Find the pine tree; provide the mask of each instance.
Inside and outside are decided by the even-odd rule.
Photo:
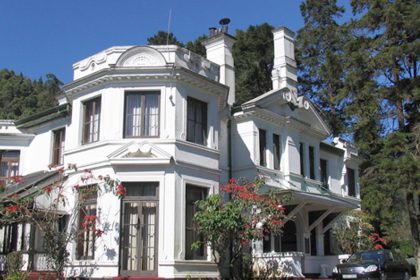
[[[344,43],[348,39],[342,27],[337,22],[344,12],[344,8],[337,5],[336,0],[306,0],[300,5],[301,12],[304,19],[304,25],[298,32],[297,40],[296,44],[299,75],[299,90],[313,101],[317,105],[321,108],[325,115],[332,131],[333,136],[337,136],[346,129],[344,113],[344,107],[345,97],[343,94],[343,86],[344,74],[343,63],[344,59],[343,50]]]
[[[165,45],[169,44],[170,45],[174,45],[183,46],[183,43],[182,43],[176,38],[172,32],[169,33],[165,31],[158,31],[156,34],[151,37],[147,38],[148,44],[151,45]]]

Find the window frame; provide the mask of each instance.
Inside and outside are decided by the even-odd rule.
[[[199,240],[204,241],[204,237],[196,232],[192,218],[191,223],[188,220],[188,209],[187,211],[188,206],[193,206],[193,212],[189,215],[193,218],[196,212],[196,207],[195,203],[200,200],[205,199],[209,194],[209,188],[201,186],[188,183],[185,186],[185,229],[184,227],[185,233],[185,260],[207,260],[207,249],[204,243],[201,244],[200,248],[193,250],[191,248],[191,244]],[[197,191],[201,192],[201,199],[197,200],[189,200],[188,199],[189,190]],[[193,237],[190,243],[187,237],[189,232],[192,232]],[[196,253],[202,251],[201,256]],[[191,201],[192,203],[188,202]]]
[[[277,170],[281,170],[281,140],[280,135],[277,134],[273,134],[273,169]]]
[[[12,177],[14,176],[18,176],[19,175],[20,161],[20,150],[0,150],[0,170],[2,164],[5,163],[6,172],[6,176],[1,176],[1,172],[0,175],[0,182],[2,181],[6,181]],[[17,153],[17,156],[12,156],[6,154],[10,153],[13,152]],[[15,163],[16,170],[16,174],[12,174],[14,169],[13,163],[14,165]],[[7,155],[5,157],[4,153],[5,154]]]
[[[262,129],[258,129],[259,143],[259,165],[262,166],[267,167],[267,134],[266,130]]]
[[[97,189],[98,185],[88,185],[80,188],[79,193],[80,198],[80,190],[82,191],[86,189],[92,188],[95,190],[91,193],[90,193],[88,198],[80,202],[79,200],[78,223],[78,234],[76,242],[76,260],[94,260],[95,256],[95,246],[96,238],[94,230],[96,226],[96,218],[95,221],[95,225],[91,228],[81,231],[80,229],[83,227],[84,217],[91,215],[97,216],[97,196],[98,194]],[[91,240],[88,238],[91,237]],[[91,244],[91,247],[88,246]]]
[[[152,90],[148,91],[126,91],[124,97],[124,119],[123,138],[156,138],[160,137],[160,128],[161,106],[161,92],[158,90]],[[157,118],[158,120],[157,135],[145,135],[144,131],[145,125],[144,127],[145,119],[145,101],[147,95],[157,95],[158,101],[157,100],[158,106]],[[140,135],[128,135],[127,133],[128,129],[127,124],[128,126],[128,114],[127,110],[128,102],[128,96],[132,95],[140,95],[140,129],[139,127]]]
[[[356,174],[355,169],[348,167],[346,167],[347,183],[347,195],[353,197],[357,197],[356,186]]]
[[[305,176],[305,157],[305,153],[304,148],[305,146],[303,142],[299,142],[299,149],[300,165],[300,173],[304,178]]]
[[[309,146],[308,150],[309,160],[309,178],[314,180],[316,179],[315,168],[315,147],[313,146]]]
[[[329,179],[328,164],[328,160],[321,158],[320,159],[320,180],[322,184],[323,187],[329,189]],[[323,167],[324,166],[326,167]]]
[[[83,145],[100,141],[100,136],[101,116],[102,106],[101,95],[93,98],[86,100],[82,102],[83,113],[82,132],[82,143]],[[95,120],[91,121],[87,121],[88,117],[87,112],[88,114],[89,110],[93,111],[88,116],[93,116],[98,115],[97,128],[95,125]],[[91,132],[90,128],[91,123],[94,124]],[[88,108],[89,105],[92,105],[92,108]],[[95,127],[97,130],[95,134]]]
[[[52,131],[53,135],[52,157],[52,159],[51,163],[54,165],[63,165],[64,163],[64,158],[65,138],[66,131],[65,127],[63,127]]]
[[[208,144],[208,103],[197,99],[190,96],[188,96],[187,99],[186,127],[187,133],[186,140],[189,142],[195,143],[200,145],[207,146]],[[202,142],[199,140],[197,132],[197,126],[201,125],[201,131],[198,133],[202,133]],[[201,123],[198,122],[197,117],[198,112],[199,114],[199,109],[201,109]],[[190,106],[193,110],[193,116],[190,115]],[[194,127],[193,131],[190,130],[190,122],[192,123],[192,127]]]

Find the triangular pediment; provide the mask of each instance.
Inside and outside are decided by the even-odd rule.
[[[312,102],[307,98],[303,96],[298,96],[296,90],[285,87],[285,88],[273,90],[263,94],[243,104],[242,109],[247,112],[256,111],[265,111],[271,115],[278,115],[279,117],[287,119],[289,122],[293,122],[301,127],[306,127],[311,129],[318,134],[326,137],[331,133],[327,123],[324,119],[322,115]]]
[[[111,164],[169,164],[172,157],[170,154],[156,145],[147,141],[131,141],[113,152],[107,156]]]

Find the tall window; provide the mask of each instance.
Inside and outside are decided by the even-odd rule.
[[[207,103],[200,101],[190,97],[188,97],[187,102],[187,141],[193,142],[198,144],[207,145]]]
[[[63,163],[63,155],[65,140],[65,128],[64,128],[53,131],[53,151],[52,164],[57,165],[62,165]]]
[[[95,243],[95,232],[94,234],[96,219],[97,193],[95,184],[91,186],[85,187],[80,189],[80,194],[79,199],[83,199],[80,201],[79,218],[79,233],[77,243],[77,259],[94,259]]]
[[[204,242],[204,237],[196,232],[194,227],[193,218],[196,212],[196,202],[204,199],[207,195],[207,188],[198,187],[193,185],[186,185],[186,238],[185,259],[206,259],[206,248],[202,242],[198,249],[192,250],[191,245],[195,242],[199,241]]]
[[[275,169],[279,170],[280,168],[281,151],[280,142],[280,136],[276,134],[273,134],[273,147],[274,165],[273,164],[274,168]]]
[[[356,190],[355,177],[355,173],[354,169],[348,168],[347,166],[347,175],[348,191],[348,195],[351,196],[355,197],[356,195]]]
[[[309,146],[309,165],[310,177],[311,179],[315,179],[315,155],[314,148],[313,146]]]
[[[259,147],[260,165],[263,166],[267,166],[266,151],[267,147],[266,138],[266,131],[262,129],[259,129]]]
[[[83,126],[83,144],[99,141],[99,136],[101,105],[101,98],[99,97],[94,99],[87,101],[83,104],[84,115]]]
[[[0,150],[0,181],[4,181],[11,177],[16,176],[18,175],[19,171],[19,167],[20,151],[18,150]]]
[[[131,92],[126,94],[125,104],[125,130],[124,137],[155,137],[159,136],[159,114],[160,92]]]
[[[304,145],[301,141],[299,144],[299,148],[300,164],[300,172],[302,176],[305,176],[304,163]]]
[[[327,171],[328,165],[327,160],[323,159],[320,159],[320,173],[321,181],[324,187],[328,188],[328,169]]]

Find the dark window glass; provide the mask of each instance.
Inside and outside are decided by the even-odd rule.
[[[355,197],[356,195],[355,175],[354,169],[348,168],[347,169],[347,175],[348,191],[348,195],[351,196]]]
[[[63,163],[63,155],[65,140],[65,129],[63,128],[57,130],[53,132],[53,153],[52,164],[55,165],[62,165]]]
[[[160,92],[133,92],[131,93],[126,93],[125,108],[125,137],[155,137],[159,136],[159,125],[160,103]]]
[[[328,174],[327,167],[328,169],[327,160],[324,159],[320,159],[320,173],[321,181],[324,187],[328,188]]]
[[[304,145],[301,141],[299,144],[299,148],[300,164],[300,171],[302,176],[305,176],[304,163]]]
[[[203,145],[207,145],[207,103],[200,101],[190,97],[188,97],[187,102],[187,141],[188,141]]]
[[[206,259],[206,248],[203,242],[198,249],[194,250],[191,249],[191,245],[195,242],[199,241],[204,242],[204,237],[196,232],[193,219],[196,212],[196,202],[203,199],[207,196],[207,190],[208,189],[191,185],[187,185],[186,188],[186,238],[185,259]]]
[[[126,196],[129,197],[141,196],[142,197],[157,197],[158,192],[159,182],[124,182],[123,184],[126,190]]]
[[[280,168],[281,153],[280,140],[280,136],[276,134],[273,134],[273,147],[274,165],[273,163],[274,169],[275,169],[279,170]]]
[[[94,259],[95,243],[95,231],[96,216],[97,196],[96,185],[88,186],[80,189],[79,197],[80,201],[79,218],[79,229],[77,241],[77,259]]]
[[[309,161],[310,177],[311,179],[315,179],[315,155],[314,148],[313,146],[309,146]]]
[[[266,131],[262,129],[259,129],[259,143],[260,161],[260,165],[263,166],[267,166],[266,153],[267,144],[266,143]]]
[[[83,144],[99,141],[99,136],[101,105],[101,97],[84,102],[83,106],[84,110],[83,131]]]

